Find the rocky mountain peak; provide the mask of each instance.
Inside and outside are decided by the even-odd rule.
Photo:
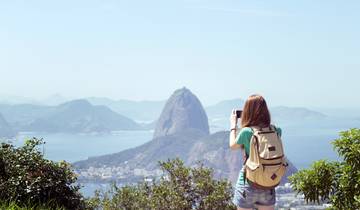
[[[204,109],[201,103],[197,97],[188,89],[184,87],[175,91],[172,95],[168,100],[163,110],[157,123],[154,135],[154,138],[156,138],[190,130],[195,130],[200,131],[204,134],[208,135],[209,131],[208,118]]]

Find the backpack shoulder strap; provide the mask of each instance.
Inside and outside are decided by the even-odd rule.
[[[258,130],[258,128],[253,126],[252,127],[248,127],[250,128],[252,132],[252,136],[250,137],[249,144],[250,146],[249,151],[250,153],[251,148],[251,144],[253,144],[253,139],[256,138],[258,138],[254,135]],[[250,154],[247,154],[245,149],[244,148],[245,158],[243,161],[244,166],[245,165],[247,160],[249,159]]]
[[[276,133],[280,142],[282,149],[283,153],[285,153],[282,141],[280,133],[278,133],[277,128],[275,125],[270,125],[270,128],[274,130]]]
[[[271,124],[270,126],[270,130],[272,130],[276,132],[279,137],[280,137],[280,135],[277,130],[277,127],[276,126]]]
[[[252,144],[257,148],[254,148],[258,150],[256,151],[259,151],[259,147],[258,132],[262,131],[262,129],[261,128],[256,126],[253,126],[251,127],[253,134],[250,140],[250,148]],[[250,155],[249,153],[248,155]]]

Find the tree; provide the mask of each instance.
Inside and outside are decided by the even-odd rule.
[[[237,209],[231,202],[232,194],[232,188],[230,183],[226,180],[217,180],[213,179],[213,169],[207,168],[200,164],[196,167],[186,167],[180,159],[176,158],[165,162],[159,162],[160,167],[165,174],[160,180],[149,183],[145,181],[135,185],[130,185],[119,188],[114,185],[111,190],[101,195],[97,192],[96,196],[88,201],[91,207],[95,208],[112,209],[158,209],[162,210],[173,209],[197,209],[201,210],[210,209]]]
[[[2,143],[0,147],[0,203],[10,203],[21,207],[46,206],[49,208],[81,209],[85,208],[85,203],[82,196],[79,191],[80,186],[75,186],[76,178],[68,163],[64,162],[55,162],[45,159],[42,153],[37,150],[37,146],[45,143],[41,140],[34,138],[26,141],[24,146],[17,148],[10,144],[6,143]]]
[[[342,161],[331,162],[322,160],[314,163],[310,169],[302,170],[290,177],[291,182],[294,190],[299,193],[303,193],[306,201],[315,202],[325,201],[330,203],[334,209],[360,209],[360,129],[351,129],[340,133],[340,138],[333,142],[334,148],[342,159]]]

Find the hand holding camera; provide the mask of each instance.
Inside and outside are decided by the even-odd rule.
[[[237,122],[240,117],[241,119],[242,111],[243,110],[239,110],[233,109],[231,113],[230,120],[230,128],[231,130],[236,129],[237,125]]]

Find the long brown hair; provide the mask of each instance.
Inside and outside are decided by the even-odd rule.
[[[244,127],[256,126],[263,127],[269,127],[271,122],[271,118],[270,115],[265,99],[260,95],[255,94],[250,96],[249,97],[245,103],[241,119],[241,126]]]

